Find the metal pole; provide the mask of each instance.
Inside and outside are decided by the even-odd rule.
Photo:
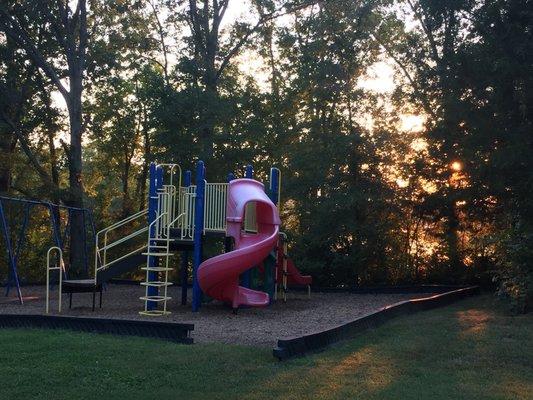
[[[30,211],[33,206],[30,202],[25,204],[24,217],[23,222],[19,233],[16,246],[14,250],[14,254],[13,263],[16,269],[18,270],[18,262],[22,248],[24,244],[25,233],[28,223]],[[14,278],[12,274],[10,274],[6,292],[6,296],[9,294],[10,288],[13,282]]]
[[[154,222],[157,217],[158,198],[157,193],[157,168],[155,163],[151,163],[149,171],[149,188],[148,211],[148,222],[149,226]],[[147,266],[150,268],[157,268],[157,258],[153,256],[148,256],[147,261]],[[146,306],[148,312],[158,307],[155,302],[147,301]],[[147,271],[148,277],[148,281],[154,281],[154,271]],[[149,237],[155,237],[155,223],[150,230]],[[147,296],[151,296],[153,292],[151,287],[147,286],[146,290]],[[150,245],[155,244],[150,242],[147,251],[150,252]]]
[[[279,210],[280,188],[280,170],[277,168],[273,167],[270,171],[270,196],[269,196],[271,200],[278,208]]]
[[[252,270],[253,268],[257,268],[257,266],[253,266],[255,267],[249,269],[242,274],[241,277],[241,284],[243,287],[250,288],[251,284],[251,276]],[[245,169],[245,178],[249,179],[253,179],[253,166],[249,164],[248,164]]]
[[[5,213],[2,202],[0,199],[0,219],[4,236],[8,260],[13,278],[17,287],[17,292],[20,304],[23,304],[23,300],[21,292],[17,270],[16,265],[14,262],[13,252],[12,245],[10,237],[9,229],[5,215]],[[7,297],[7,291],[6,294]]]
[[[180,273],[181,289],[182,287],[181,294],[181,305],[187,305],[188,276],[188,271],[189,251],[186,250],[182,252],[181,269]],[[185,171],[184,178],[184,187],[189,187],[191,184],[191,171],[187,170],[189,171]],[[184,201],[188,201],[188,197],[184,195]],[[182,229],[185,229],[186,225],[182,225]]]
[[[253,166],[249,164],[248,164],[245,169],[245,178],[249,179],[253,179]]]
[[[233,244],[232,237],[230,236],[225,236],[224,247],[224,252],[227,253],[233,250]],[[234,173],[230,173],[232,172],[228,173],[227,178],[228,183],[235,179],[235,177]]]
[[[282,244],[279,239],[277,246],[282,246],[283,260],[283,271],[280,271],[279,270],[279,260],[275,263],[273,268],[275,269],[273,282],[274,288],[273,287],[274,296],[277,301],[278,291],[278,277],[281,272],[282,280],[282,286],[284,301],[286,300],[286,285],[285,287],[286,279],[286,271],[285,248],[286,244],[284,240]],[[280,184],[280,169],[273,167],[270,169],[269,186],[269,196],[271,200],[278,208],[278,212],[279,212]],[[276,256],[279,256],[279,252],[276,248]],[[279,236],[282,238],[282,235]]]
[[[202,246],[204,222],[204,207],[205,185],[205,167],[203,161],[199,161],[197,165],[196,180],[195,218],[194,241],[193,266],[193,291],[192,308],[193,312],[198,311],[201,305],[201,289],[198,282],[197,275],[198,269],[202,261]]]

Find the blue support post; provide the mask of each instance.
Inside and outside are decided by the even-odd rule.
[[[196,178],[195,218],[194,237],[193,271],[193,286],[192,311],[195,312],[199,310],[201,303],[201,297],[202,293],[198,282],[197,275],[198,269],[202,261],[202,247],[204,223],[204,208],[205,186],[205,167],[203,161],[199,161],[197,165]]]
[[[13,251],[10,237],[9,226],[8,226],[2,201],[0,201],[0,221],[2,225],[2,230],[4,234],[5,243],[8,260],[12,276],[17,288],[17,293],[19,300],[20,304],[23,304],[23,300],[21,292],[17,269],[16,265],[14,261]]]
[[[87,249],[88,244],[86,228],[86,225],[85,210],[81,210],[83,211],[77,211],[82,213],[83,229],[83,234],[82,232],[84,245],[83,252],[84,250],[83,257],[84,255],[85,273],[88,278],[89,271],[88,266],[88,247]]]
[[[252,269],[248,269],[248,270],[244,272],[241,276],[241,284],[243,287],[250,288],[251,284],[251,279]],[[245,169],[245,178],[252,179],[253,179],[253,166],[249,164],[248,164]]]
[[[61,235],[61,228],[59,228],[59,233],[61,238],[61,242],[62,246],[69,243],[70,233],[70,228],[72,217],[72,213],[73,211],[69,209],[68,211],[67,209],[67,222],[65,226],[63,235]],[[61,223],[59,220],[59,225],[60,227]],[[58,214],[59,216],[59,212],[58,210]]]
[[[23,223],[22,223],[18,237],[16,247],[12,250],[14,250],[12,254],[14,254],[13,263],[15,267],[15,270],[17,270],[19,257],[20,257],[21,250],[24,244],[25,234],[29,219],[29,215],[31,210],[32,204],[26,202],[25,206]],[[9,272],[8,280],[6,288],[6,296],[8,296],[12,284],[16,282],[11,270]]]
[[[252,179],[253,179],[253,166],[249,164],[248,164],[245,169],[245,178]]]
[[[182,252],[181,269],[180,273],[181,289],[182,287],[181,294],[181,305],[186,305],[187,303],[188,276],[188,269],[189,251],[186,250]],[[184,187],[189,187],[192,181],[191,176],[191,171],[187,170],[184,175]]]
[[[277,206],[278,206],[279,194],[279,170],[276,168],[271,168],[270,175],[270,191],[269,196],[272,202]]]
[[[60,207],[54,204],[48,202],[44,203],[49,210],[50,214],[50,219],[52,231],[53,236],[54,244],[62,250],[64,250],[64,243],[61,237],[60,214]],[[64,278],[67,279],[67,271],[64,269],[63,274]],[[70,208],[66,208],[66,209],[70,211]],[[56,216],[56,209],[57,211],[57,219]]]
[[[56,205],[55,205],[51,203],[46,203],[47,208],[49,209],[50,215],[51,226],[52,230],[53,238],[55,245],[63,250],[63,244],[61,238],[61,234],[60,221],[56,217],[56,213],[54,209],[54,207],[58,210],[57,213],[58,217],[59,215],[59,210]]]
[[[148,224],[150,225],[157,217],[158,199],[157,192],[160,185],[159,176],[162,175],[162,169],[157,167],[155,163],[150,163],[149,186],[148,213]],[[147,262],[147,266],[151,268],[156,268],[158,265],[157,257],[152,256],[148,256]],[[158,292],[157,288],[149,286],[147,292],[148,296],[156,296]],[[157,302],[148,301],[147,308],[150,311],[157,308]],[[149,280],[152,281],[157,280],[157,272],[149,271]],[[155,236],[155,225],[151,227],[150,234],[151,238]],[[155,241],[148,244],[151,245],[156,245]],[[147,250],[150,252],[150,245]]]
[[[225,236],[224,245],[224,252],[227,253],[233,250],[233,238],[229,236]],[[228,183],[234,180],[236,178],[235,177],[234,173],[230,172],[227,176],[227,181]]]
[[[270,171],[269,196],[272,202],[279,208],[278,202],[279,198],[280,182],[280,173],[279,169],[273,167]],[[270,304],[272,304],[274,292],[275,292],[275,274],[274,270],[276,267],[276,262],[274,254],[273,255],[273,260],[267,259],[269,262],[265,263],[265,271],[270,262],[271,268],[271,275],[269,280],[269,284],[267,290],[270,296]]]

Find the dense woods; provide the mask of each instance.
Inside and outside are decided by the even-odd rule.
[[[519,312],[530,306],[533,293],[533,109],[533,6],[529,0],[329,0],[318,1],[238,0],[0,0],[0,193],[10,196],[41,199],[93,210],[99,228],[145,207],[148,166],[151,161],[175,161],[190,169],[198,158],[206,161],[208,181],[224,181],[228,171],[240,172],[247,163],[253,163],[257,176],[265,179],[272,164],[283,170],[281,211],[295,261],[322,286],[428,283],[478,283],[494,289]],[[22,276],[38,276],[44,260],[34,247],[27,254]],[[72,254],[81,254],[83,221],[73,219]],[[35,243],[43,239],[36,215],[29,233]],[[2,279],[7,268],[2,260]]]

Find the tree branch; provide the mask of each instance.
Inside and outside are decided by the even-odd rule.
[[[410,7],[415,15],[428,39],[433,56],[435,62],[438,62],[440,58],[438,54],[438,50],[436,44],[433,33],[426,24],[424,16],[422,14],[412,1],[413,0],[407,0]],[[427,15],[426,18],[427,20]]]
[[[232,48],[223,59],[221,64],[216,73],[218,79],[231,60],[240,50],[252,35],[258,31],[261,27],[265,23],[285,15],[291,14],[312,5],[314,5],[320,2],[320,0],[309,0],[290,8],[283,12],[282,11],[286,4],[283,5],[276,10],[270,13],[262,15],[253,27],[250,28],[245,34]]]
[[[415,92],[417,96],[422,102],[424,106],[424,110],[435,119],[437,119],[437,116],[432,107],[429,101],[426,96],[422,93],[413,77],[411,75],[404,64],[385,43],[376,36],[372,34],[371,35],[374,39],[385,51],[390,58],[395,62],[409,82]]]
[[[168,65],[168,53],[167,46],[165,43],[165,39],[164,30],[157,11],[155,5],[152,0],[147,0],[152,9],[154,18],[156,22],[157,28],[159,34],[164,61],[164,65],[162,65],[166,85],[169,86]]]
[[[49,174],[41,164],[34,153],[31,149],[27,139],[22,133],[11,119],[2,110],[2,118],[10,127],[13,132],[17,138],[22,149],[28,158],[31,164],[35,169],[39,175],[44,185],[50,185],[57,189]]]
[[[26,51],[28,55],[35,63],[51,80],[62,95],[68,100],[70,96],[69,92],[61,82],[60,78],[50,64],[46,61],[44,57],[32,41],[27,33],[13,17],[8,13],[7,9],[4,5],[0,5],[0,26],[9,37]]]

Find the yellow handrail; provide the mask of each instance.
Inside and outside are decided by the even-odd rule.
[[[144,227],[133,232],[110,243],[108,243],[108,236],[110,232],[116,229],[145,216],[148,214],[148,209],[144,209],[113,224],[97,232],[95,239],[95,250],[94,273],[94,278],[96,283],[98,271],[102,270],[132,254],[136,253],[146,247],[146,244],[140,248],[109,262],[107,259],[107,250],[125,242],[146,232],[148,228]],[[103,233],[103,246],[100,247],[100,238]]]
[[[49,294],[50,272],[52,270],[59,270],[59,289],[58,287],[59,294],[58,309],[58,313],[61,313],[62,281],[63,274],[64,270],[63,255],[61,248],[56,246],[52,246],[54,247],[50,247],[47,253],[47,262],[46,285],[46,314],[50,313],[49,312]],[[50,267],[50,255],[55,249],[59,255],[59,267]]]
[[[175,168],[177,167],[179,171],[179,177],[178,186],[176,187],[181,187],[182,171],[182,170],[179,164],[171,163],[162,163],[157,165],[159,167],[170,167],[170,185],[173,185],[173,177]]]
[[[195,208],[194,199],[196,195],[196,185],[192,185],[188,187],[180,187],[180,201],[179,210],[180,214],[185,214],[185,216],[178,225],[181,230],[181,239],[193,239],[194,235],[194,220]]]
[[[180,165],[175,163],[162,163],[157,165],[159,167],[169,167],[169,171],[170,177],[169,184],[165,186],[173,186],[176,192],[176,188],[180,188],[182,183],[182,170]],[[171,204],[173,207],[173,212],[177,209],[179,209],[179,203],[180,199],[178,194],[177,199],[177,203],[176,205],[173,198],[169,199]],[[178,186],[174,185],[174,177],[175,171],[176,167],[179,171],[178,178]],[[174,213],[167,215],[172,220]],[[175,198],[175,192],[174,195]]]

